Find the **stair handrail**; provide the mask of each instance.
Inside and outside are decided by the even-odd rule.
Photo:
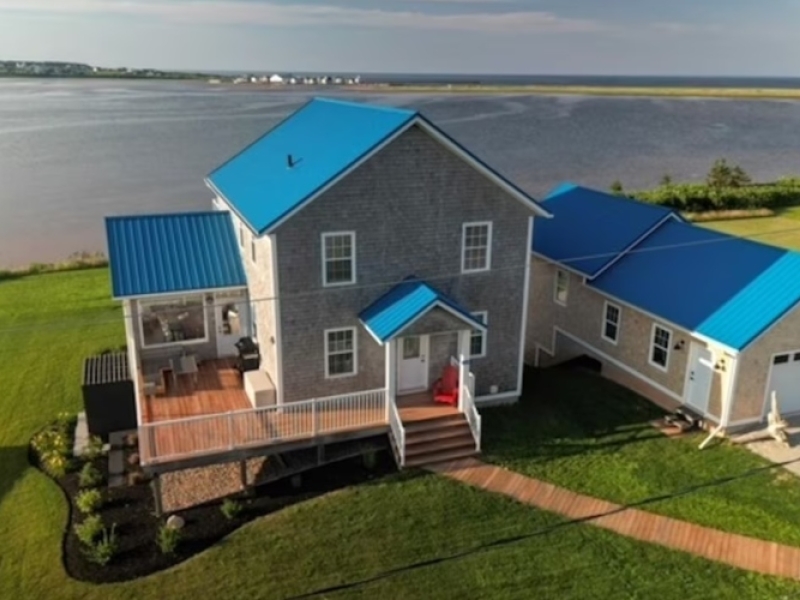
[[[463,412],[469,424],[476,446],[476,451],[481,452],[481,440],[482,420],[475,404],[473,395],[468,384],[464,383],[461,387],[462,401]]]
[[[391,433],[395,443],[397,454],[398,465],[401,469],[405,464],[406,442],[406,431],[401,420],[396,403],[390,399],[387,399],[389,410],[389,421]]]

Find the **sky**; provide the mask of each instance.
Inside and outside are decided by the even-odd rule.
[[[800,36],[795,32],[800,19],[800,0],[50,0],[0,0],[0,60],[67,60],[105,66],[269,72],[541,74],[777,76],[800,76]]]

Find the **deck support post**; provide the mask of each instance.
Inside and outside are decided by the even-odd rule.
[[[162,494],[161,483],[161,479],[160,474],[156,473],[153,478],[152,483],[152,488],[154,496],[154,501],[155,511],[156,517],[160,518],[163,513]]]
[[[317,447],[317,462],[318,466],[324,464],[325,460],[325,448],[324,444],[319,444]]]
[[[243,458],[239,463],[240,480],[242,489],[244,491],[248,490],[247,471],[247,461]]]

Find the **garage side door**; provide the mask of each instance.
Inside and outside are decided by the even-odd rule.
[[[779,411],[783,414],[800,413],[800,351],[773,356],[770,378],[767,390],[766,406],[770,407],[771,394],[774,390],[777,395]]]

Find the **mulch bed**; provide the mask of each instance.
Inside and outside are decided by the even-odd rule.
[[[203,551],[248,522],[286,507],[339,489],[377,479],[397,470],[390,452],[381,451],[372,469],[366,467],[361,457],[323,466],[304,472],[298,489],[293,487],[289,478],[254,488],[249,495],[237,497],[243,507],[241,514],[232,520],[226,519],[220,509],[221,502],[214,502],[177,512],[185,521],[182,538],[174,555],[165,555],[161,553],[155,541],[158,530],[166,517],[156,518],[152,489],[148,483],[104,490],[106,502],[99,512],[106,527],[116,524],[116,529],[119,551],[108,565],[100,566],[92,563],[84,557],[82,545],[74,533],[74,523],[82,521],[82,514],[75,508],[74,499],[79,490],[78,473],[71,473],[56,481],[68,498],[70,506],[69,521],[63,544],[63,561],[69,575],[78,580],[95,583],[109,583],[130,580],[169,568]],[[107,479],[108,472],[108,458],[103,457],[94,463]]]

